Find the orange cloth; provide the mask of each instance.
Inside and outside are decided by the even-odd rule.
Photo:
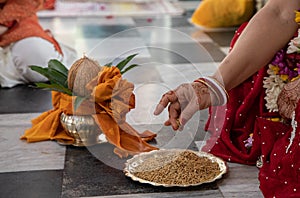
[[[36,14],[37,11],[43,9],[44,3],[43,5],[43,0],[7,0],[7,3],[0,3],[0,24],[8,27],[9,29],[4,34],[0,35],[0,46],[3,47],[7,46],[10,44],[25,38],[32,37],[39,37],[44,39],[52,43],[58,52],[62,53],[60,46],[57,42],[49,32],[44,30],[39,23],[38,18]]]
[[[32,128],[26,130],[24,135],[20,138],[29,142],[34,142],[46,140],[52,140],[73,141],[73,139],[66,134],[60,123],[60,116],[62,112],[68,115],[92,115],[97,124],[110,143],[116,146],[115,153],[119,155],[120,157],[158,149],[146,142],[156,137],[156,134],[149,131],[140,134],[126,122],[126,115],[135,105],[135,98],[133,92],[133,84],[123,79],[122,79],[120,71],[115,67],[103,67],[103,68],[99,75],[89,83],[86,87],[92,91],[91,98],[90,100],[85,100],[75,112],[73,108],[73,101],[75,100],[75,96],[70,96],[57,92],[52,92],[52,101],[54,109],[44,113],[32,121]]]
[[[44,0],[44,2],[43,9],[48,10],[50,10],[55,9],[55,5],[56,1],[54,0]]]

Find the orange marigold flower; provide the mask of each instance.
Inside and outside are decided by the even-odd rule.
[[[300,11],[295,11],[295,15],[296,13],[295,17],[295,21],[298,23],[300,23]]]

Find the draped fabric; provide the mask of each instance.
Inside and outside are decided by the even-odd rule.
[[[255,165],[258,159],[262,159],[263,164],[259,171],[259,175],[260,187],[265,197],[300,197],[300,158],[299,154],[300,150],[300,130],[297,126],[295,136],[289,149],[287,149],[290,143],[291,133],[294,130],[290,123],[288,124],[272,121],[273,118],[279,118],[278,113],[271,113],[266,109],[264,97],[265,97],[265,90],[263,87],[263,81],[267,74],[267,65],[237,87],[233,89],[229,92],[229,102],[226,106],[212,107],[209,109],[210,115],[205,128],[212,134],[203,150],[211,153],[222,158],[227,161],[251,165]],[[243,24],[237,31],[232,41],[231,47],[232,47],[246,24]],[[300,103],[297,104],[295,121],[300,123]],[[246,142],[250,136],[252,139],[252,147],[247,147]]]
[[[264,135],[265,136],[265,149],[264,156],[264,164],[260,170],[259,175],[260,187],[265,197],[300,197],[300,185],[299,181],[300,177],[300,158],[299,154],[300,150],[300,130],[299,125],[296,127],[295,136],[290,147],[289,148],[290,143],[291,133],[294,129],[292,127],[288,126],[281,130],[276,128],[274,131],[266,130]],[[295,111],[296,112],[295,121],[300,124],[300,105],[299,101]],[[271,139],[271,141],[267,142],[268,139]],[[262,130],[262,134],[264,133]]]
[[[265,91],[263,87],[263,82],[264,78],[267,74],[267,67],[264,67],[244,82],[229,92],[229,100],[227,104],[223,106],[213,107],[209,108],[210,115],[207,123],[206,124],[206,129],[212,133],[212,137],[208,140],[207,144],[204,148],[205,150],[213,153],[229,161],[245,164],[254,165],[260,156],[261,152],[260,141],[261,137],[259,128],[261,120],[267,119],[280,116],[276,113],[269,113],[265,107]],[[231,47],[233,47],[241,32],[246,26],[245,22],[237,31],[232,40]],[[249,137],[251,133],[254,140],[252,148],[248,149],[245,145],[245,142]]]

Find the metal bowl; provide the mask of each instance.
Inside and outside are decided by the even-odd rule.
[[[71,145],[78,146],[90,146],[101,143],[107,142],[107,140],[105,136],[101,131],[95,122],[93,117],[90,115],[67,115],[63,113],[62,113],[60,117],[60,121],[63,127],[69,136],[73,137],[75,142]]]

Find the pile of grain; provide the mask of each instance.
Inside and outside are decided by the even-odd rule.
[[[208,158],[204,156],[200,157],[194,153],[189,151],[182,151],[184,152],[170,153],[166,155],[157,156],[145,159],[135,170],[133,173],[136,177],[152,182],[160,184],[175,185],[186,185],[197,184],[205,182],[210,181],[214,178],[221,173],[218,163],[212,161]]]

